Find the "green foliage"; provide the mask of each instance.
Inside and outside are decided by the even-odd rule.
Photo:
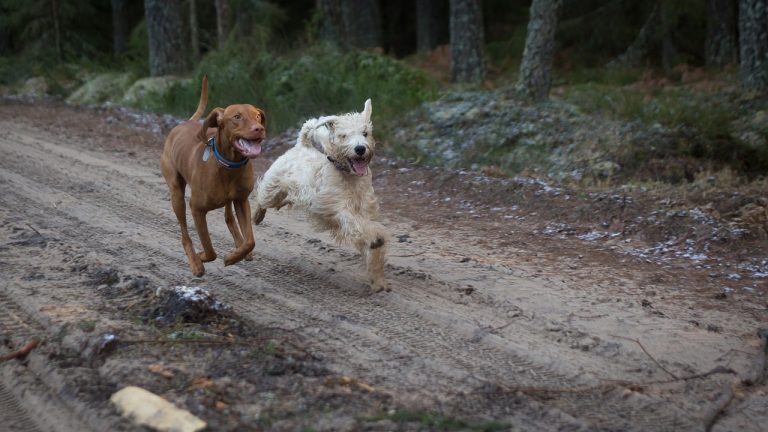
[[[365,418],[361,420],[368,422],[375,422],[383,420],[388,420],[397,423],[417,423],[423,428],[430,430],[455,431],[478,431],[487,432],[504,431],[509,430],[510,425],[506,423],[494,421],[473,422],[446,417],[441,415],[437,415],[421,411],[407,410],[399,410],[391,414]]]
[[[243,56],[243,47],[232,45],[226,49],[208,54],[196,68],[192,82],[188,84],[180,83],[173,86],[170,91],[156,101],[149,101],[149,107],[185,116],[193,111],[199,99],[199,84],[203,74],[208,74],[210,87],[208,108],[236,103],[250,103],[264,108],[267,113],[270,134],[276,134],[290,127],[299,126],[302,120],[313,116],[362,110],[364,100],[372,97],[377,127],[382,127],[435,94],[435,85],[423,73],[407,67],[402,62],[370,52],[342,52],[326,46],[314,46],[299,52],[279,56],[267,51]]]

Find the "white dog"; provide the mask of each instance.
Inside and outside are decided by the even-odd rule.
[[[292,205],[304,209],[318,230],[329,231],[336,241],[352,243],[363,256],[371,282],[371,288],[376,292],[388,290],[384,275],[387,245],[390,238],[386,230],[378,221],[378,202],[372,186],[372,173],[368,166],[375,149],[371,120],[372,106],[369,98],[365,103],[363,112],[323,117],[306,121],[301,130],[296,145],[276,160],[258,182],[253,220],[256,225],[262,221],[268,208],[280,208],[286,205]]]

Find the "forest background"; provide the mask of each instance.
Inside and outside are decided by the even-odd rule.
[[[183,116],[195,109],[201,76],[208,74],[211,84],[210,107],[245,101],[266,108],[273,136],[314,115],[359,110],[365,98],[373,97],[379,142],[402,157],[456,167],[479,168],[490,174],[507,175],[533,170],[561,179],[599,181],[638,178],[679,183],[724,170],[746,180],[762,177],[768,167],[768,117],[765,91],[768,86],[768,2],[762,0],[345,0],[31,0],[0,0],[0,95],[54,96],[85,105],[111,104]],[[442,139],[467,133],[474,136],[467,141]],[[582,162],[557,162],[566,148],[569,157]]]

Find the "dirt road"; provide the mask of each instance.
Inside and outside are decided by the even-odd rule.
[[[164,127],[154,131],[116,112],[6,102],[0,106],[0,312],[1,356],[38,337],[44,342],[25,358],[0,363],[0,429],[29,431],[138,430],[138,426],[119,416],[108,395],[128,384],[145,387],[206,420],[211,430],[548,430],[762,430],[768,418],[764,355],[757,329],[766,326],[766,289],[717,300],[718,283],[696,266],[669,268],[593,247],[579,240],[537,237],[523,221],[490,219],[470,211],[448,216],[443,206],[426,204],[425,198],[451,194],[431,183],[428,169],[418,181],[407,176],[420,169],[382,158],[374,168],[385,223],[394,235],[387,275],[393,292],[373,295],[367,291],[359,257],[350,248],[334,245],[327,236],[315,234],[300,214],[290,211],[271,212],[256,230],[255,260],[224,268],[221,259],[206,265],[207,275],[193,279],[187,267],[165,185],[157,167]],[[232,310],[219,320],[161,325],[151,319],[157,287],[202,286]],[[213,243],[220,256],[233,246],[220,211],[208,216]],[[283,147],[277,146],[257,165],[262,172]],[[231,345],[194,343],[211,337],[229,338]]]

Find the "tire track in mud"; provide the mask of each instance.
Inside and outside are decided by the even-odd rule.
[[[32,415],[27,411],[24,405],[12,391],[7,386],[0,374],[0,430],[27,432],[37,432],[41,430],[33,419]],[[0,291],[0,334],[18,346],[34,336],[39,336],[40,331],[24,319],[24,315],[18,305],[9,298],[1,288]],[[0,269],[5,266],[0,261]]]
[[[225,276],[208,273],[206,280],[228,288],[221,296],[250,318],[258,320],[266,307],[277,317],[293,317],[298,322],[307,322],[307,317],[335,326],[327,338],[336,340],[339,354],[348,343],[369,347],[373,344],[376,352],[387,355],[407,353],[416,358],[421,357],[425,375],[441,374],[439,381],[448,387],[467,388],[467,379],[477,382],[500,383],[509,386],[532,386],[562,388],[584,385],[579,379],[566,376],[525,356],[485,344],[471,342],[468,337],[454,335],[455,328],[444,329],[412,310],[401,310],[387,300],[376,297],[361,297],[349,287],[337,286],[328,278],[301,267],[287,264],[269,256],[259,255],[255,260],[258,270],[252,274],[236,267]],[[59,166],[33,165],[21,157],[13,163],[14,170],[0,170],[0,176],[19,185],[33,195],[35,190],[33,178],[50,190],[49,196],[66,198],[68,210],[54,211],[58,217],[85,223],[108,239],[124,228],[150,228],[154,241],[160,233],[164,238],[163,242],[147,245],[139,240],[127,240],[115,254],[138,263],[148,260],[159,262],[173,261],[182,270],[171,273],[184,281],[187,262],[181,259],[181,247],[157,249],[160,243],[175,245],[179,243],[175,219],[169,213],[161,215],[146,202],[132,203],[119,198],[116,190],[106,190],[99,182],[81,181],[65,174]],[[650,410],[641,408],[663,403],[650,397],[633,407],[615,395],[596,395],[592,397],[582,394],[555,398],[550,403],[577,417],[588,418],[601,427],[616,428],[636,427],[663,430],[690,426],[675,410],[656,407]],[[390,283],[416,290],[426,288],[428,283],[395,276],[390,278]],[[114,246],[80,233],[83,244],[95,244],[114,251]],[[6,190],[4,196],[14,195],[21,206],[25,197],[12,190]],[[76,197],[61,189],[90,190],[85,194]],[[168,274],[158,269],[150,271],[156,276],[167,280]],[[215,242],[222,243],[220,231],[211,230]],[[287,305],[284,296],[287,292],[298,298]],[[40,197],[31,197],[44,205],[48,202]],[[104,167],[89,166],[97,172]],[[260,288],[271,288],[257,291],[247,287]],[[255,299],[258,306],[249,306]],[[140,225],[128,221],[141,221]],[[88,218],[89,213],[97,221]],[[135,193],[126,196],[141,196]]]

